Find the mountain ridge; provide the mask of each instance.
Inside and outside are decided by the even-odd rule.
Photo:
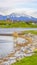
[[[0,15],[0,20],[7,20],[7,19],[11,20],[22,21],[37,21],[37,18],[24,14],[20,14],[12,13],[12,14],[4,16],[2,15]]]

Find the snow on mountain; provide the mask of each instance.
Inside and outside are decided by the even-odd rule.
[[[12,14],[4,16],[2,15],[0,15],[0,20],[6,20],[7,19],[20,21],[37,21],[37,18],[30,16],[26,14],[21,13],[23,14],[12,13]]]

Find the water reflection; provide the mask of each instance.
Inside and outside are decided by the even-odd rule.
[[[14,46],[13,42],[13,38],[9,36],[0,36],[0,57],[4,57],[7,56],[13,49],[14,47],[13,44]]]

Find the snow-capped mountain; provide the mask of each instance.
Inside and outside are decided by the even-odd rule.
[[[2,15],[0,15],[0,20],[7,20],[7,19],[19,21],[37,21],[37,18],[35,18],[31,16],[24,14],[20,14],[12,13],[12,14],[4,16]]]
[[[6,20],[7,18],[7,16],[0,15],[0,20]]]

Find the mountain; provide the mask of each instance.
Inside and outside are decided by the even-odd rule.
[[[7,20],[7,19],[19,21],[33,21],[33,22],[37,21],[37,18],[24,14],[19,14],[13,13],[11,14],[6,16],[0,15],[0,20]]]
[[[0,20],[6,20],[7,18],[7,16],[0,15]]]
[[[31,17],[25,14],[18,14],[12,13],[14,14],[10,14],[9,17],[8,15],[9,19],[13,20],[22,21],[30,21],[30,19]]]

